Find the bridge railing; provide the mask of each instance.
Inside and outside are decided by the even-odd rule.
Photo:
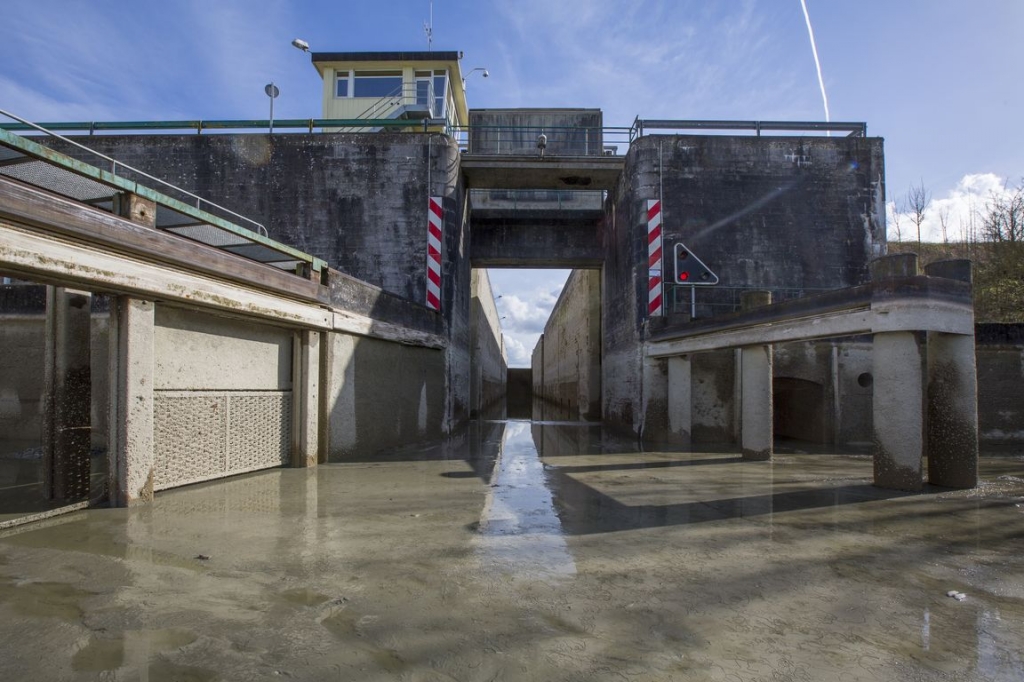
[[[472,154],[499,155],[593,156],[622,155],[628,150],[631,129],[627,127],[552,126],[538,125],[473,125],[449,128],[448,133],[456,139],[464,152]]]
[[[252,131],[270,131],[271,120],[247,119],[233,120],[190,120],[99,122],[54,122],[32,123],[20,120],[14,123],[0,122],[0,129],[15,132],[37,132],[40,128],[53,132],[71,132],[89,134],[179,132],[194,132],[199,135],[208,132]],[[336,129],[407,129],[418,131],[426,128],[445,127],[448,123],[443,119],[406,120],[402,119],[358,119],[273,119],[272,126],[274,132],[332,132]]]
[[[709,318],[741,311],[743,293],[751,291],[770,291],[772,295],[771,300],[776,303],[804,298],[836,290],[842,287],[736,287],[722,286],[700,287],[666,282],[665,298],[668,315],[691,315],[692,306],[696,308],[696,318]]]
[[[637,117],[630,128],[629,143],[653,130],[726,132],[747,131],[759,136],[766,132],[785,133],[798,133],[819,132],[828,134],[833,132],[846,133],[848,137],[865,137],[867,133],[867,124],[862,122],[817,122],[734,120],[677,120],[643,119]]]

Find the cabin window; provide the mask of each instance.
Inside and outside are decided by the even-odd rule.
[[[401,94],[403,82],[401,71],[360,72],[358,71],[354,73],[352,97],[384,97]]]

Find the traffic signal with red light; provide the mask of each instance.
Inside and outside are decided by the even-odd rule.
[[[713,272],[681,242],[676,242],[675,247],[675,283],[696,286],[709,286],[717,284],[719,280],[718,276]]]

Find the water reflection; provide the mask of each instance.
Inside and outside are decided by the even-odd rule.
[[[479,524],[480,538],[475,542],[483,562],[499,569],[512,568],[516,574],[574,574],[577,568],[563,536],[561,521],[556,512],[546,475],[531,433],[529,421],[511,421],[505,427],[500,449],[489,482],[489,487]]]
[[[40,517],[59,509],[80,506],[105,495],[107,419],[107,378],[109,299],[87,292],[15,280],[0,284],[0,343],[5,352],[0,353],[0,528],[13,525],[28,517]]]

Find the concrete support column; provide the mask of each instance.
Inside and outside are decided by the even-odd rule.
[[[125,506],[152,501],[154,482],[154,349],[155,307],[153,302],[120,296],[112,300],[110,325],[109,358],[110,410],[108,446],[109,472],[109,495],[112,506]]]
[[[44,403],[44,480],[48,498],[56,501],[75,502],[88,499],[90,486],[91,414],[92,383],[91,376],[91,293],[47,286],[44,384],[46,388]]]
[[[294,334],[293,357],[293,420],[292,467],[312,467],[318,463],[318,439],[320,431],[320,414],[319,405],[321,336],[319,332],[304,330]]]
[[[670,436],[675,443],[688,448],[692,446],[692,372],[690,355],[672,357],[668,358],[668,415]]]
[[[873,355],[874,484],[879,487],[900,490],[920,490],[922,486],[923,431],[922,424],[922,362],[918,340],[914,332],[890,332],[874,334]]]
[[[747,346],[741,349],[741,450],[743,458],[747,460],[770,460],[773,452],[773,413],[772,372],[772,350],[770,345]]]
[[[926,449],[928,460],[928,476],[930,484],[954,488],[972,488],[977,485],[979,448],[978,443],[977,380],[976,374],[975,343],[973,336],[932,332],[928,334],[927,349],[928,388],[927,395],[927,428]]]

